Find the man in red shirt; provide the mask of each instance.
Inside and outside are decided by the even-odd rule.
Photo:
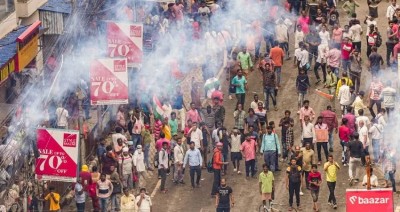
[[[218,187],[220,186],[221,176],[221,170],[223,165],[225,164],[229,164],[229,162],[225,162],[223,161],[222,152],[223,144],[220,142],[218,142],[215,149],[214,148],[213,158],[213,162],[212,167],[213,165],[214,179],[211,193],[212,197],[216,195],[218,191]]]
[[[323,123],[327,124],[329,129],[329,137],[328,141],[329,145],[329,151],[332,152],[333,152],[333,129],[335,129],[335,133],[337,133],[338,129],[338,121],[336,115],[336,113],[332,111],[332,107],[331,106],[327,106],[327,109],[321,112],[320,115],[321,116],[323,117]]]
[[[350,129],[347,127],[348,121],[346,118],[342,118],[342,123],[340,127],[339,128],[339,136],[342,147],[342,162],[344,166],[347,166],[348,162],[348,157],[346,153],[347,151],[347,145],[349,141],[350,137]]]
[[[346,71],[350,71],[351,62],[350,59],[350,55],[351,53],[354,49],[353,45],[350,39],[346,37],[342,39],[344,40],[343,41],[341,45],[341,55],[343,71],[348,72]]]

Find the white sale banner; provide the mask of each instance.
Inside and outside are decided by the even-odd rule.
[[[107,36],[108,52],[108,56],[112,58],[117,57],[126,57],[128,62],[128,66],[132,67],[137,67],[142,63],[143,49],[143,24],[137,23],[118,23],[109,21],[111,22],[107,22]]]
[[[128,84],[127,61],[125,58],[106,58],[104,59],[95,59],[92,63],[90,69],[90,80],[91,84],[90,89],[91,101],[91,105],[101,105],[124,104],[128,104]]]
[[[68,182],[76,182],[78,167],[79,145],[79,131],[71,130],[52,129],[46,128],[48,129],[37,129],[37,145],[40,155],[36,162],[35,172],[37,180],[44,180]]]

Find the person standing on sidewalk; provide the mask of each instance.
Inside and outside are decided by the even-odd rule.
[[[296,158],[292,157],[290,162],[290,166],[286,169],[287,175],[285,182],[286,180],[286,187],[289,191],[289,207],[288,211],[292,211],[293,209],[293,195],[296,195],[296,201],[297,209],[301,211],[300,200],[300,192],[301,178],[301,174],[302,168],[298,165],[297,164]]]
[[[121,212],[137,212],[138,210],[138,208],[135,196],[128,191],[130,191],[129,189],[125,187],[123,190],[124,195],[121,196]]]
[[[234,201],[233,192],[232,188],[226,185],[226,179],[221,179],[220,186],[216,195],[216,212],[230,212],[230,209],[234,207]]]
[[[140,190],[140,194],[136,197],[136,200],[138,208],[138,212],[151,212],[152,210],[152,204],[151,197],[146,194],[146,190],[145,188],[141,188]]]
[[[200,187],[201,171],[201,166],[203,162],[203,157],[202,159],[201,153],[199,149],[195,148],[195,144],[194,142],[190,142],[190,148],[186,153],[183,162],[183,166],[181,167],[185,168],[187,163],[189,165],[191,182],[192,189],[196,188],[195,187],[194,180],[195,173],[197,174],[196,183],[196,187]]]
[[[159,153],[159,165],[158,167],[161,178],[161,184],[160,188],[161,192],[166,193],[167,191],[165,188],[165,183],[166,179],[167,171],[169,167],[169,158],[168,154],[167,149],[169,146],[169,142],[163,142],[162,144],[162,148]]]
[[[182,139],[181,137],[177,139],[177,144],[174,148],[174,164],[175,168],[174,179],[174,183],[177,184],[179,183],[184,184],[183,179],[183,163],[185,154],[182,145]]]
[[[253,138],[248,134],[247,136],[246,134],[246,141],[242,143],[240,149],[242,152],[243,157],[245,158],[246,178],[249,178],[250,176],[250,171],[251,173],[251,177],[254,177],[256,173],[255,169],[256,163],[255,158],[256,160],[257,144]]]
[[[340,168],[340,167],[336,161],[335,162],[332,155],[329,155],[328,160],[324,165],[324,170],[326,173],[326,179],[329,190],[329,194],[328,203],[330,205],[335,209],[337,209],[337,205],[336,198],[334,193],[336,185],[337,175],[337,173]]]
[[[223,145],[221,142],[218,142],[216,146],[217,146],[214,150],[213,158],[212,161],[212,165],[214,172],[214,181],[212,186],[211,195],[211,196],[215,196],[216,195],[218,191],[218,187],[220,186],[221,180],[221,174],[222,166],[226,164],[229,164],[229,162],[225,162],[223,159],[222,151]]]
[[[277,151],[279,156],[281,153],[280,142],[277,134],[276,134],[272,132],[273,128],[271,126],[267,126],[267,133],[262,136],[262,141],[260,151],[263,155],[265,164],[269,165],[271,171],[274,172],[279,167],[275,167],[276,163],[276,155]]]

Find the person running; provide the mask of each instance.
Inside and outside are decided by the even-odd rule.
[[[235,204],[234,201],[233,192],[232,188],[226,185],[226,179],[222,178],[224,179],[221,179],[220,186],[216,195],[216,212],[230,212],[230,209],[235,206],[233,205]]]
[[[332,155],[329,155],[328,160],[324,165],[324,170],[326,173],[326,179],[329,190],[329,193],[328,204],[332,206],[334,208],[332,209],[337,209],[337,205],[336,198],[334,193],[336,185],[337,175],[337,173],[340,168],[340,167],[336,161],[335,162]]]
[[[314,211],[319,211],[318,204],[318,200],[320,187],[322,182],[321,173],[317,170],[317,166],[316,164],[312,164],[312,168],[311,171],[308,176],[307,180],[310,185],[311,197],[312,195],[313,201],[313,207]]]
[[[300,193],[301,177],[301,173],[302,169],[299,165],[295,164],[297,163],[296,158],[291,158],[290,165],[286,170],[287,176],[285,182],[286,180],[286,187],[289,191],[289,207],[288,211],[292,211],[293,209],[293,195],[296,195],[296,201],[297,209],[301,211],[300,200]]]
[[[263,164],[263,173],[262,171],[259,175],[259,189],[262,201],[264,208],[269,208],[272,200],[272,193],[274,189],[274,176],[273,174],[269,169],[267,164]]]

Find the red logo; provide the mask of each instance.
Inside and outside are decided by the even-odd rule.
[[[361,189],[346,189],[346,211],[351,212],[374,211],[393,211],[393,193],[391,189],[375,189],[371,190]]]
[[[142,27],[140,26],[130,26],[130,37],[141,37],[142,33]]]
[[[77,143],[77,135],[75,134],[64,133],[63,144],[63,146],[70,147],[76,147]]]
[[[114,60],[114,72],[125,72],[126,70],[126,61],[124,60]]]

